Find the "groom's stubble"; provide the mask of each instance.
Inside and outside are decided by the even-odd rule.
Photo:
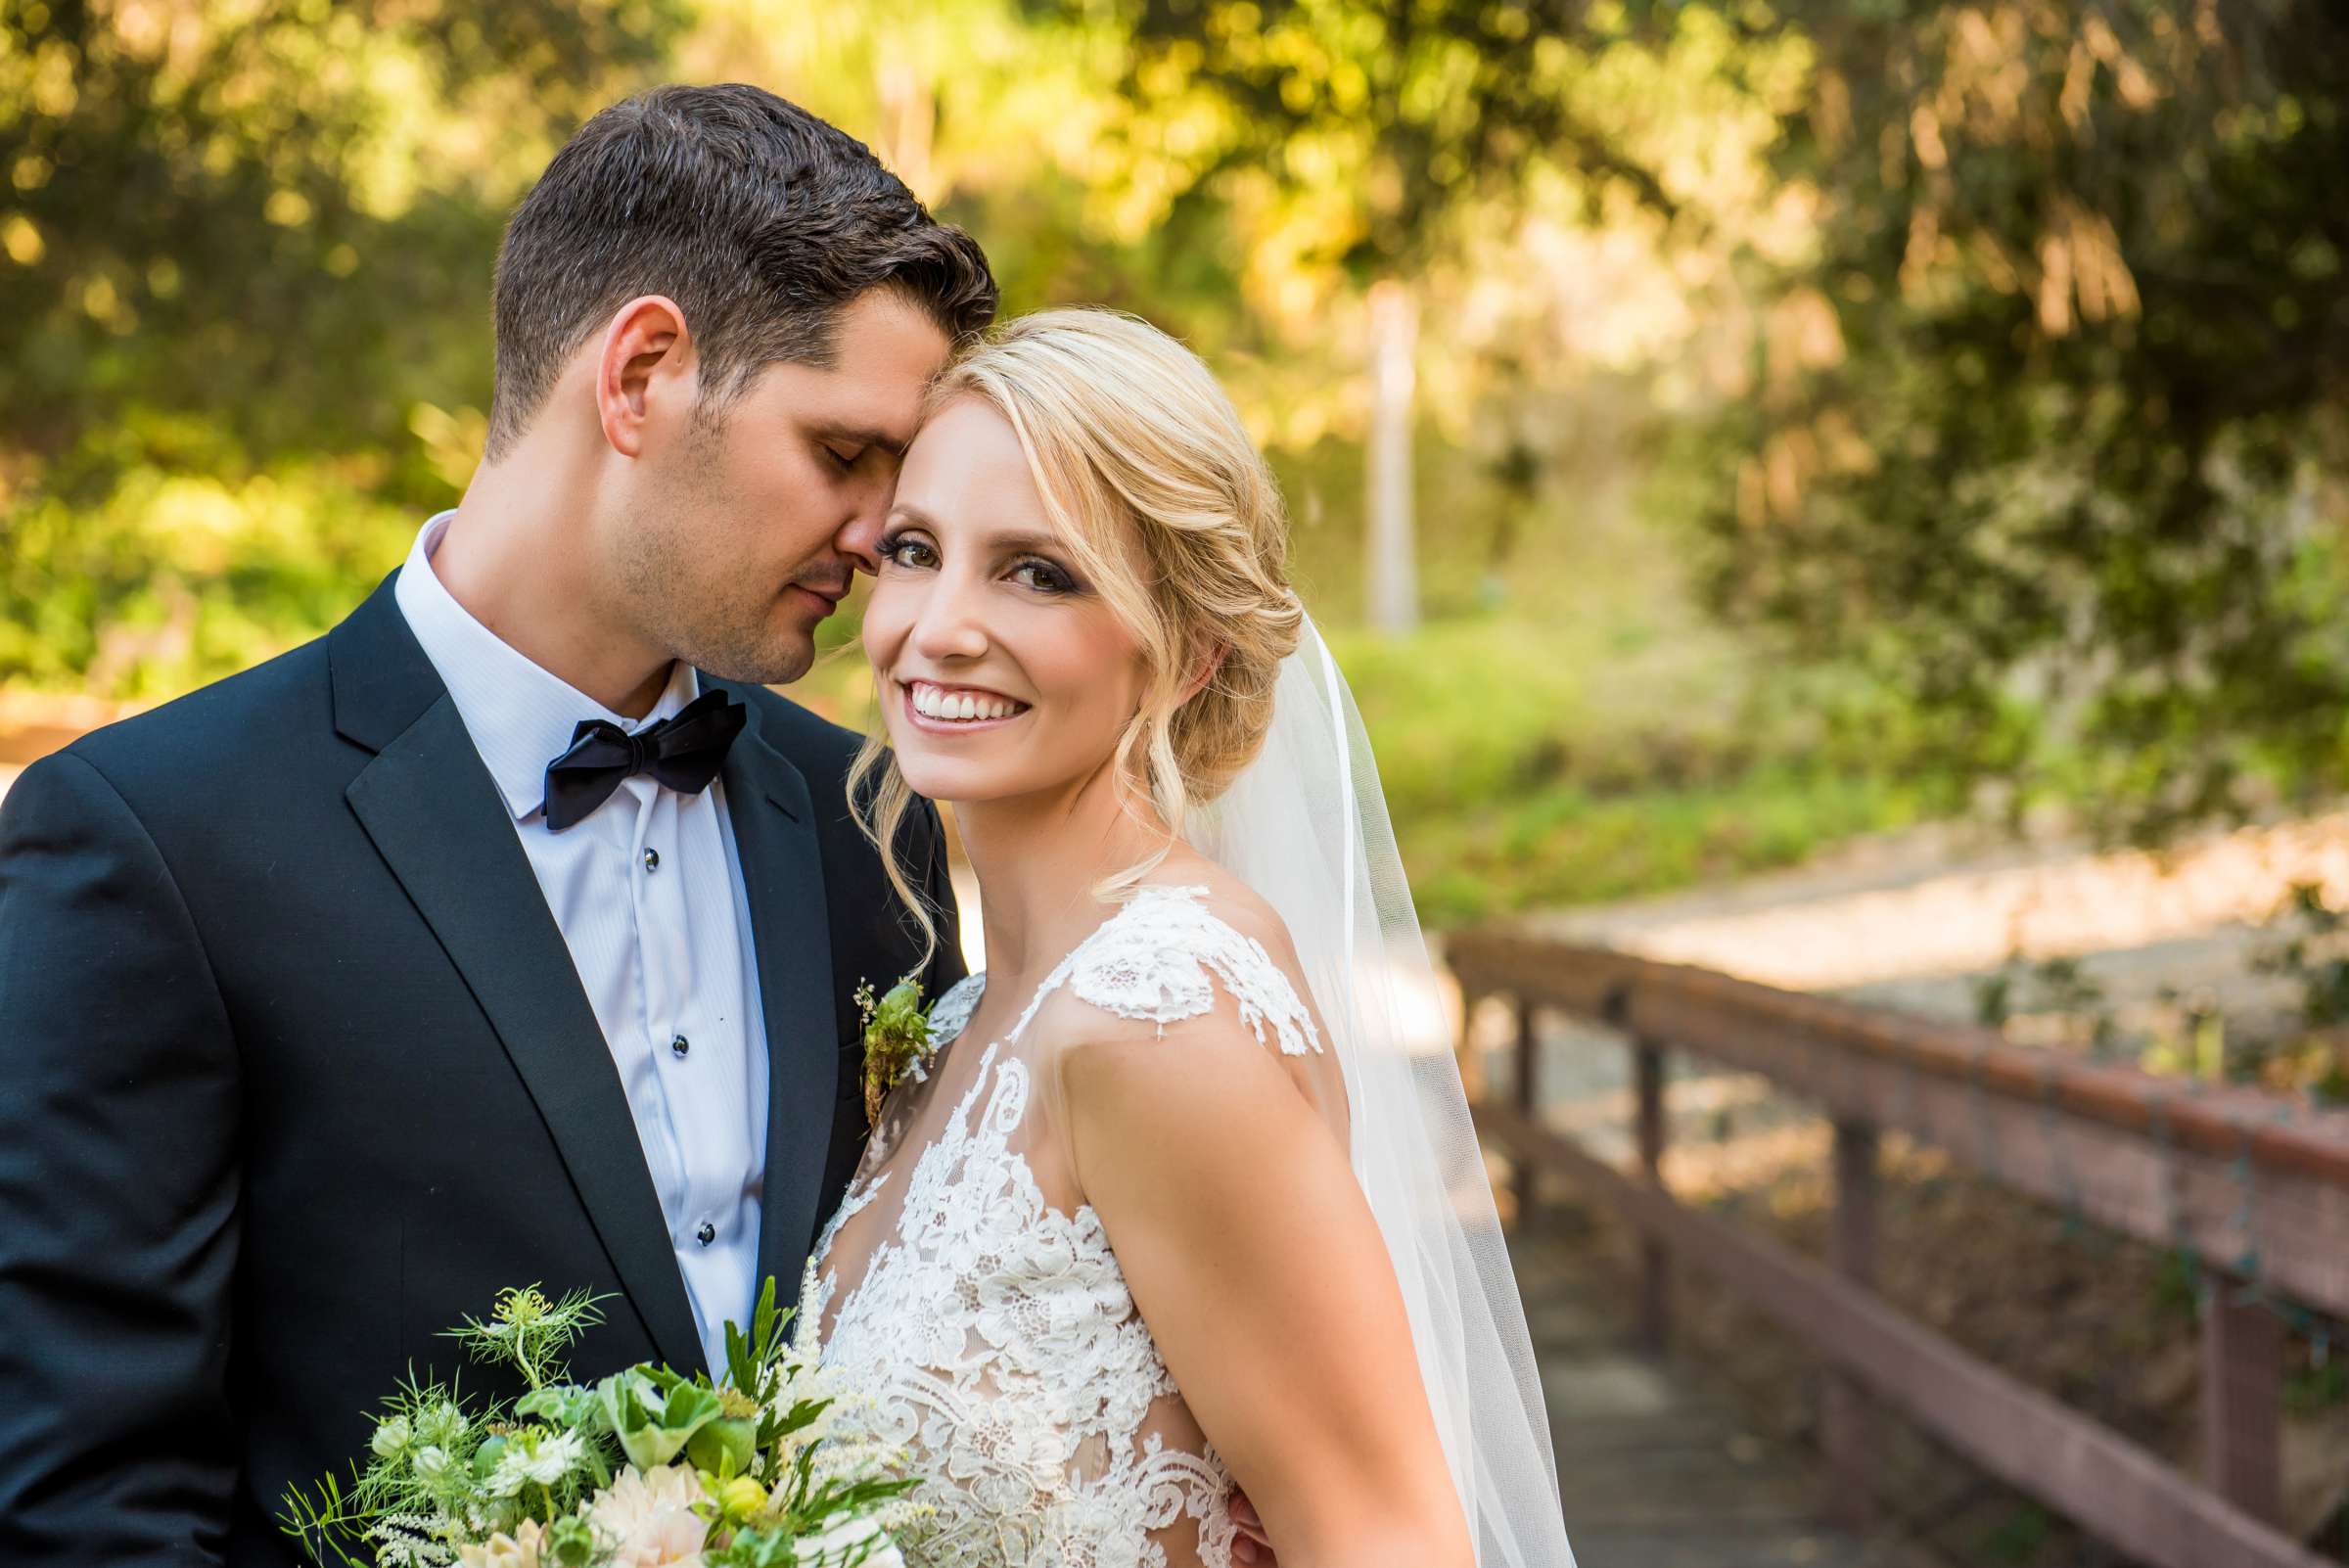
[[[672,465],[672,488],[665,501],[642,507],[620,544],[615,567],[622,597],[632,607],[645,640],[694,668],[728,680],[775,686],[797,681],[812,667],[812,624],[803,629],[777,615],[777,584],[731,559],[722,542],[756,519],[756,508],[722,470],[723,414],[707,423],[697,414],[695,433]],[[827,536],[806,564],[791,570],[784,582],[806,578],[845,587],[845,574],[826,565],[833,552]]]
[[[676,459],[662,466],[669,472],[668,485],[653,484],[654,497],[622,536],[615,570],[623,600],[633,607],[645,638],[690,666],[727,679],[763,684],[785,684],[803,676],[812,661],[787,632],[779,635],[771,623],[770,597],[743,572],[710,571],[712,542],[725,535],[724,519],[743,517],[748,505],[721,470],[728,413],[705,404],[697,408],[689,436]]]

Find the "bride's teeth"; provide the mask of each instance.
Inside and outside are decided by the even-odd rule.
[[[1020,705],[1009,699],[966,693],[950,693],[926,683],[914,683],[910,688],[912,707],[922,715],[948,721],[970,721],[1007,718],[1020,711]]]

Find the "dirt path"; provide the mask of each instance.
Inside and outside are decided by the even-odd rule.
[[[1794,989],[1846,994],[1934,1016],[1972,1017],[1975,982],[2016,953],[2030,960],[2073,956],[2124,1013],[2168,991],[2212,996],[2233,1015],[2279,1011],[2288,999],[2277,981],[2251,972],[2250,958],[2266,939],[2259,929],[2299,883],[2316,883],[2334,905],[2349,900],[2349,812],[2204,836],[2164,853],[2094,851],[2077,843],[2003,844],[1956,829],[1936,828],[1862,843],[1797,870],[1689,894],[1535,917],[1535,928]]]

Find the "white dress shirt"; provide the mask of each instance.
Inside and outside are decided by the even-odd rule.
[[[606,709],[505,643],[462,607],[438,580],[431,560],[454,513],[441,513],[421,530],[394,587],[395,602],[440,677],[509,810],[526,853],[567,945],[622,1084],[713,1371],[723,1368],[723,1322],[748,1323],[755,1297],[767,1109],[767,1048],[748,901],[720,782],[689,796],[634,775],[587,817],[560,834],[548,829],[542,808],[546,765],[568,749],[581,719],[603,719],[631,732],[675,713],[699,694],[696,674],[681,662],[648,717],[631,721]]]

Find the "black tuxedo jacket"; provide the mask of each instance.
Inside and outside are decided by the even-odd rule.
[[[320,642],[92,736],[25,770],[0,808],[0,1564],[283,1564],[296,1558],[274,1522],[283,1490],[360,1457],[372,1411],[410,1369],[457,1370],[453,1345],[438,1335],[511,1284],[615,1295],[572,1364],[585,1378],[645,1359],[700,1366],[697,1330],[618,1073],[500,796],[386,584]],[[843,1190],[863,1142],[856,983],[888,984],[916,961],[919,939],[845,806],[844,779],[856,738],[764,690],[719,682],[752,711],[720,776],[747,886],[771,1062],[760,1264],[790,1302],[814,1234]],[[907,831],[944,923],[928,978],[933,996],[960,974],[939,824],[925,811]]]

